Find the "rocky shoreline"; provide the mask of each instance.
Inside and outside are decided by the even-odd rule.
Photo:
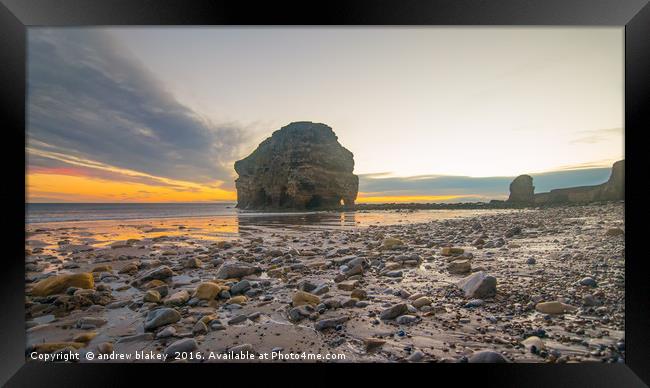
[[[214,241],[193,238],[192,227],[176,226],[187,234],[159,234],[117,241],[101,246],[78,242],[80,236],[92,238],[92,231],[68,227],[29,227],[26,248],[26,313],[28,345],[26,354],[78,354],[106,355],[93,362],[172,362],[174,352],[230,354],[258,354],[268,352],[283,354],[338,354],[341,358],[328,362],[623,362],[625,355],[624,316],[624,203],[613,202],[574,206],[548,206],[425,222],[343,228],[267,226],[249,227],[234,236]],[[212,359],[186,358],[184,362],[224,362],[225,358]],[[142,358],[120,359],[109,356],[117,354],[142,354]],[[286,358],[280,361],[303,362],[312,360]],[[251,358],[227,361],[252,362]]]

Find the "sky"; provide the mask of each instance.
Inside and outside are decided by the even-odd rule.
[[[326,28],[179,27],[93,28],[32,28],[28,29],[27,202],[179,202],[235,200],[233,162],[250,154],[272,132],[294,121],[322,122],[333,128],[341,144],[354,153],[355,173],[360,176],[359,202],[414,201],[468,201],[506,198],[509,181],[523,172],[533,175],[537,193],[553,188],[603,183],[613,162],[624,158],[623,28],[442,27]]]

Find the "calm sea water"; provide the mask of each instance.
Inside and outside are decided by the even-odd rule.
[[[26,204],[26,224],[36,224],[58,222],[129,220],[166,219],[202,217],[215,217],[226,223],[235,223],[240,226],[264,225],[269,226],[280,225],[358,226],[385,224],[424,222],[436,219],[443,219],[501,212],[497,210],[422,210],[415,212],[383,211],[361,211],[331,212],[322,211],[300,212],[267,212],[241,211],[235,208],[236,202],[220,202],[218,203],[152,203],[90,204],[86,203],[34,204]]]
[[[221,216],[236,215],[235,202],[221,202],[219,203],[114,203],[110,204],[68,203],[42,203],[26,204],[26,223],[33,223],[58,222],[71,221],[114,220],[163,218],[213,216]]]

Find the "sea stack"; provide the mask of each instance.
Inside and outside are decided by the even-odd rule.
[[[508,202],[521,203],[532,203],[534,199],[534,193],[533,178],[528,175],[520,175],[512,181],[509,187],[510,191]]]
[[[276,131],[259,145],[255,151],[245,158],[236,162],[234,168],[239,176],[236,180],[238,208],[254,210],[270,210],[274,209],[307,210],[353,208],[358,191],[358,177],[353,174],[354,166],[353,154],[340,144],[332,128],[324,124],[304,121],[292,123]]]

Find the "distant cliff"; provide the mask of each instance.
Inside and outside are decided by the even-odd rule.
[[[533,178],[525,174],[518,177],[510,184],[510,196],[507,203],[525,203],[536,204],[559,203],[575,203],[601,201],[616,200],[624,200],[624,177],[625,171],[624,164],[624,160],[614,163],[610,177],[608,181],[599,185],[564,188],[554,189],[549,192],[534,194]]]
[[[353,154],[339,143],[337,137],[331,128],[325,124],[308,122],[294,122],[274,132],[272,136],[263,141],[254,152],[247,157],[236,162],[234,167],[239,176],[236,181],[238,208],[247,209],[274,209],[306,210],[347,208],[354,207],[358,189],[358,177],[353,174],[354,165]]]

